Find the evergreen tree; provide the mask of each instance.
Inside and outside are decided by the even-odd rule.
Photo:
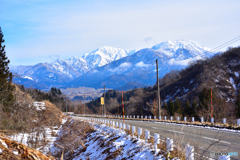
[[[117,96],[117,94],[115,90],[113,92],[113,98],[116,98]]]
[[[182,109],[181,111],[182,107],[182,103],[180,99],[178,98],[180,97],[176,97],[174,104],[174,112],[180,113],[181,115],[182,111]]]
[[[166,102],[167,101],[164,101],[163,106],[164,109],[168,110],[168,106]]]
[[[12,74],[9,70],[8,64],[10,63],[10,59],[9,61],[7,57],[6,58],[5,45],[2,44],[4,43],[3,34],[1,28],[0,26],[0,97],[1,103],[3,106],[3,111],[6,112],[11,112],[11,107],[10,107],[14,102],[14,98],[13,91],[15,90],[15,86],[13,85],[12,84]]]
[[[174,114],[174,104],[171,98],[168,105],[168,109],[170,116],[173,116]]]
[[[197,117],[197,114],[198,106],[196,101],[195,100],[192,104],[192,115],[195,117]]]
[[[186,115],[191,116],[192,116],[192,110],[191,105],[188,99],[187,100],[185,104],[184,113],[183,112],[184,116]]]
[[[202,108],[209,109],[208,102],[210,101],[211,97],[211,89],[208,89],[204,87],[202,91],[200,92],[199,97],[199,104],[201,105],[199,105],[201,108],[202,110]]]

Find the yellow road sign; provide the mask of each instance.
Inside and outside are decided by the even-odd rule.
[[[101,105],[104,105],[104,97],[101,97]]]

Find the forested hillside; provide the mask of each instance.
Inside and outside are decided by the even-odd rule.
[[[203,60],[199,60],[190,64],[187,68],[180,71],[172,71],[164,76],[160,81],[160,95],[161,99],[162,115],[173,116],[195,116],[197,119],[203,115],[206,119],[210,118],[211,91],[212,89],[213,113],[216,120],[226,117],[233,119],[240,117],[240,99],[239,90],[240,80],[239,76],[240,64],[240,47],[236,48],[230,48],[225,53],[217,54],[214,57]],[[157,102],[157,87],[156,86],[135,89],[124,92],[123,97],[124,95],[125,114],[132,115],[147,115],[157,113],[159,112],[154,109],[154,98]],[[106,105],[107,111],[113,114],[120,114],[122,113],[121,102],[122,96],[121,92],[109,90],[106,94]],[[96,112],[100,113],[100,99],[97,99],[87,104],[89,108],[93,109]],[[155,108],[158,108],[157,103],[155,103]]]

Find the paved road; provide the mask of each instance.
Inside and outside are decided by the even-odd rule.
[[[195,146],[202,149],[202,150],[206,150],[208,147],[208,152],[203,155],[210,157],[210,153],[211,151],[218,152],[222,151],[227,152],[238,152],[238,156],[230,157],[236,159],[240,159],[240,133],[235,133],[227,131],[220,131],[211,129],[189,126],[183,125],[169,124],[156,122],[137,121],[129,120],[125,120],[125,123],[134,126],[149,130],[153,136],[153,133],[159,133],[160,135],[160,139],[165,138],[170,138],[174,140],[174,142],[179,141],[184,145],[189,144],[193,146]],[[123,120],[117,119],[111,119],[112,121],[123,122]]]

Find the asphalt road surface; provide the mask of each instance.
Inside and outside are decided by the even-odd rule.
[[[156,133],[160,134],[160,139],[171,138],[174,142],[178,141],[182,144],[184,145],[188,144],[192,146],[194,146],[202,150],[207,150],[204,155],[208,157],[210,157],[210,152],[216,152],[214,153],[225,152],[237,152],[239,156],[231,156],[231,159],[240,159],[240,133],[231,132],[227,131],[222,131],[205,128],[203,128],[192,126],[172,124],[170,124],[155,122],[138,121],[130,120],[125,120],[125,124],[128,124],[132,126],[140,127],[144,129],[150,130],[152,137],[154,133]],[[106,119],[109,120],[120,122],[123,122],[123,120],[117,119]],[[217,156],[216,156],[212,158],[217,158]]]

